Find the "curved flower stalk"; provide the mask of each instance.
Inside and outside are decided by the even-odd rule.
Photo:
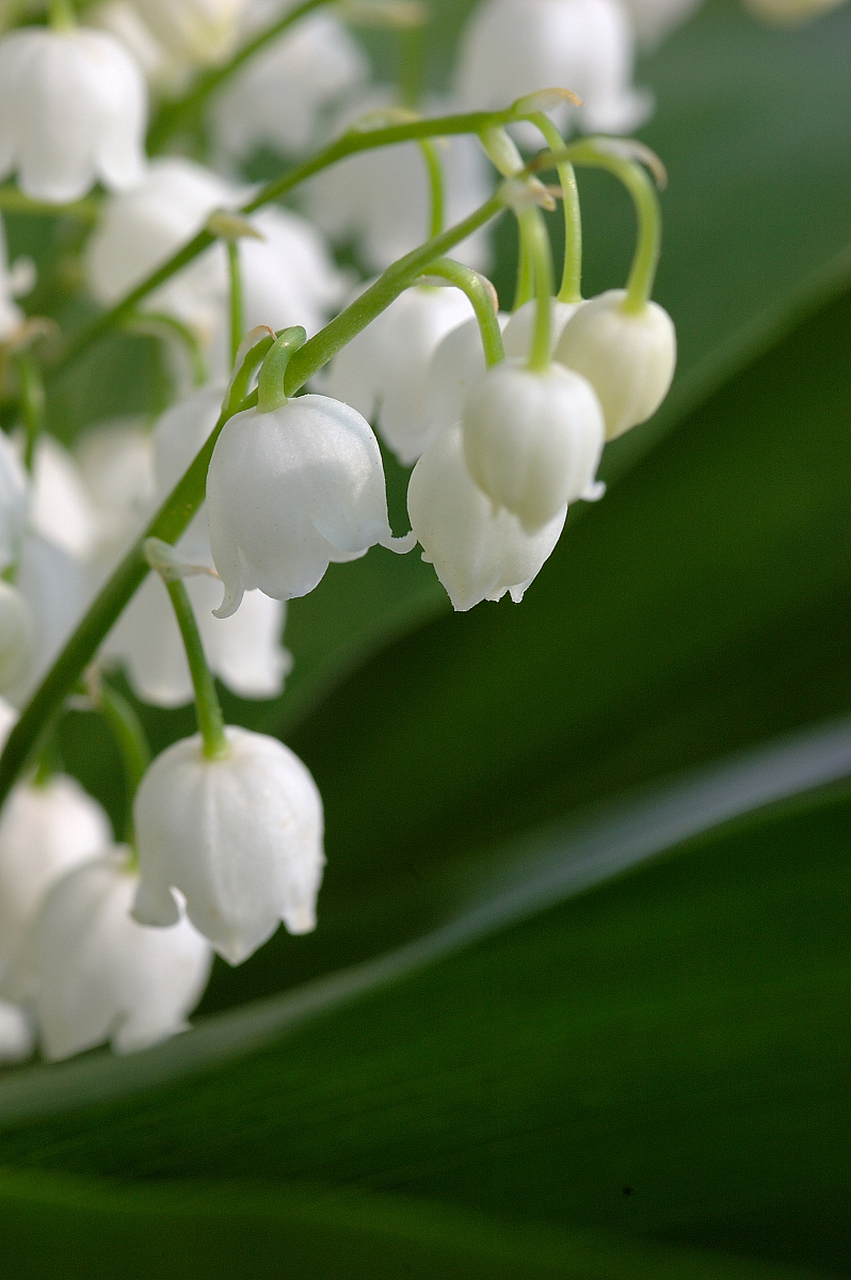
[[[57,1061],[109,1040],[115,1052],[126,1053],[145,1048],[187,1028],[186,1018],[207,985],[212,955],[208,944],[178,911],[172,929],[146,929],[131,918],[130,910],[138,884],[127,847],[112,846],[57,881],[48,893],[27,936],[25,949],[16,969],[14,991],[17,1000],[32,1011],[44,1056]]]
[[[142,72],[120,43],[106,32],[76,28],[65,30],[31,27],[14,30],[0,39],[0,179],[17,171],[20,189],[34,199],[63,204],[83,197],[99,179],[110,190],[122,190],[141,180],[144,169],[143,141],[147,110],[147,96]]]

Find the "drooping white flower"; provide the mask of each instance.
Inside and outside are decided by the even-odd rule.
[[[29,652],[29,660],[21,676],[4,690],[4,695],[13,705],[20,707],[26,702],[56,658],[85,610],[88,594],[86,581],[82,565],[61,548],[33,531],[27,533],[23,540],[15,586],[24,598],[33,618],[33,643]]]
[[[111,840],[111,828],[104,809],[71,777],[55,775],[43,784],[19,783],[13,788],[0,816],[0,981],[13,962],[29,925],[51,885],[74,867],[93,856]]]
[[[0,1062],[22,1062],[31,1056],[35,1046],[35,1034],[32,1024],[23,1009],[12,1003],[0,999]]]
[[[16,977],[18,998],[33,1010],[44,1055],[51,1060],[63,1059],[109,1040],[115,1052],[126,1053],[148,1047],[186,1028],[186,1018],[204,990],[210,971],[211,953],[207,943],[175,907],[175,924],[169,929],[150,929],[139,924],[129,915],[140,878],[131,868],[129,850],[115,846],[60,878],[49,891],[28,934]]]
[[[144,182],[132,191],[107,200],[100,222],[88,244],[85,262],[89,285],[97,299],[106,306],[114,303],[202,228],[213,210],[237,207],[247,194],[195,163],[177,156],[152,161]],[[250,219],[264,239],[243,239],[238,242],[247,329],[261,323],[277,329],[300,323],[311,334],[322,326],[327,310],[340,300],[344,285],[319,232],[299,215],[277,207],[266,207]],[[170,314],[192,327],[210,352],[212,366],[218,375],[229,370],[229,279],[224,245],[215,244],[147,298],[144,307]]]
[[[315,928],[315,904],[324,864],[322,802],[315,784],[305,765],[280,741],[235,726],[225,730],[230,752],[224,759],[205,758],[200,735],[174,743],[153,762],[136,793],[134,816],[140,863],[141,883],[134,908],[135,918],[150,924],[169,925],[177,918],[178,908],[173,889],[184,895],[189,918],[229,963],[239,964],[271,936],[282,919],[290,933],[305,933]]]
[[[219,616],[229,617],[239,606],[245,590],[255,587],[280,600],[306,595],[319,583],[331,560],[355,558],[377,543],[393,543],[388,521],[383,467],[378,444],[367,422],[354,408],[326,396],[304,395],[266,414],[251,408],[229,419],[217,441],[207,476],[207,510],[212,554],[226,592]]]
[[[20,556],[22,539],[26,523],[29,503],[26,474],[15,446],[4,431],[0,430],[0,573],[16,564]]]
[[[555,349],[555,360],[585,377],[595,389],[605,415],[607,441],[616,438],[633,426],[645,421],[656,411],[670,388],[676,361],[676,332],[670,316],[656,303],[648,302],[640,313],[624,311],[625,290],[608,291],[582,304],[564,328]]]
[[[503,331],[503,343],[506,357],[529,358],[536,320],[537,300],[533,298],[520,306],[510,317]],[[550,305],[550,352],[551,356],[565,326],[580,304],[560,302],[557,298],[552,298]]]
[[[566,506],[533,535],[526,532],[517,517],[503,508],[498,511],[470,477],[463,458],[461,427],[457,424],[445,430],[430,444],[415,466],[408,486],[408,509],[413,529],[424,550],[423,557],[431,562],[455,609],[464,612],[485,599],[498,600],[508,591],[516,604],[550,555],[562,531],[567,511]]]
[[[128,50],[143,72],[148,84],[158,94],[176,96],[186,88],[193,73],[193,67],[188,61],[177,56],[160,43],[142,19],[132,0],[105,0],[105,3],[87,6],[83,15],[85,24],[108,32],[119,40]]]
[[[30,260],[18,259],[10,271],[9,265],[4,222],[0,215],[0,341],[4,340],[23,321],[23,314],[13,299],[22,294],[28,292],[34,282],[34,268]]]
[[[419,456],[434,433],[428,427],[426,399],[430,360],[442,337],[470,316],[471,306],[464,293],[454,288],[419,286],[406,290],[336,355],[320,384],[323,391],[357,409],[368,420],[376,420],[381,436],[406,466]]]
[[[34,452],[29,518],[33,529],[74,558],[85,559],[93,550],[98,537],[98,524],[96,515],[74,460],[61,444],[45,432],[41,432]]]
[[[429,363],[425,378],[424,425],[420,435],[420,455],[443,430],[460,422],[465,402],[471,388],[484,374],[486,366],[478,320],[474,317],[456,326],[443,337],[435,349]],[[504,332],[510,316],[501,312],[497,318],[500,328]]]
[[[467,110],[504,108],[517,99],[541,89],[557,87],[572,90],[583,102],[582,108],[560,108],[554,117],[561,128],[566,125],[569,111],[575,113],[584,131],[629,132],[648,117],[651,105],[647,94],[632,88],[633,38],[628,17],[617,0],[487,0],[475,8],[462,40],[456,81],[458,96]]]
[[[428,239],[431,197],[423,156],[416,142],[369,150],[349,157],[313,177],[301,187],[301,198],[308,215],[334,243],[355,242],[366,269],[380,271]],[[492,170],[477,140],[469,135],[454,135],[440,146],[439,155],[445,182],[445,225],[460,222],[489,197],[493,185]],[[377,88],[339,117],[332,132],[336,136],[366,114],[377,112],[376,121],[395,98],[392,90]],[[490,255],[488,231],[479,230],[452,250],[453,257],[482,271],[488,268]],[[427,101],[423,114],[430,116],[447,114],[460,108],[449,99]]]
[[[504,508],[518,516],[527,533],[535,533],[555,518],[559,511],[591,488],[604,443],[603,413],[593,388],[582,376],[555,363],[542,372],[529,371],[524,362],[515,359],[493,366],[469,394],[463,418],[464,457],[471,477],[497,508]]]
[[[11,31],[0,40],[0,179],[17,171],[20,188],[34,199],[63,203],[80,198],[100,179],[109,190],[122,190],[140,181],[144,171],[143,144],[148,98],[142,73],[130,54],[107,32],[78,28],[65,32],[43,27],[26,27]]]
[[[245,0],[132,0],[143,20],[161,43],[176,57],[200,65],[214,65],[225,60],[234,49],[237,42]]]
[[[246,63],[214,102],[212,111],[215,139],[226,155],[242,160],[262,146],[283,155],[301,153],[314,138],[320,113],[368,78],[369,68],[365,54],[338,18],[328,11],[308,15]]]

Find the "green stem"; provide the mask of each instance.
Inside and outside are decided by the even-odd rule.
[[[248,215],[264,205],[279,199],[308,178],[350,155],[376,148],[424,138],[465,133],[480,133],[490,125],[508,122],[513,118],[510,109],[497,113],[478,112],[410,122],[362,132],[350,131],[312,158],[267,184],[237,212]],[[87,352],[91,346],[135,311],[141,301],[215,242],[218,237],[204,228],[115,305],[78,334],[69,344],[63,360],[54,369],[55,374]]]
[[[247,61],[305,15],[324,4],[328,0],[304,0],[304,2],[288,12],[276,22],[249,41],[223,66],[214,68],[202,74],[184,96],[163,104],[148,130],[147,151],[152,155],[162,151],[171,138],[183,128],[193,123],[212,94],[226,84]]]
[[[45,411],[45,394],[41,372],[37,364],[26,354],[20,353],[15,358],[21,385],[21,410],[26,432],[24,462],[27,472],[32,472],[36,445],[44,425]]]
[[[535,293],[535,286],[533,260],[533,255],[528,244],[526,227],[522,218],[517,216],[518,236],[518,259],[516,284],[512,310],[516,311],[533,297]]]
[[[242,277],[240,269],[238,239],[229,239],[226,243],[228,261],[230,294],[230,311],[231,367],[235,363],[240,344],[242,340],[244,328],[244,311]]]
[[[172,602],[184,645],[193,685],[198,723],[203,742],[203,754],[209,759],[221,759],[228,755],[230,750],[225,734],[223,717],[213,678],[208,665],[196,619],[184,582],[179,578],[171,580],[164,576],[164,581]]]
[[[392,264],[376,281],[297,352],[288,365],[285,383],[286,394],[292,396],[345,345],[410,285],[419,276],[425,273],[436,258],[440,258],[469,235],[505,209],[503,194],[498,190],[491,198],[465,219]]]
[[[302,327],[298,326],[283,330],[270,349],[261,366],[258,381],[258,413],[269,413],[285,404],[288,398],[284,389],[286,371],[292,355],[305,344],[306,332]]]
[[[532,258],[537,302],[531,347],[527,368],[534,372],[542,372],[550,366],[551,310],[553,277],[551,248],[548,234],[541,211],[535,205],[520,209],[518,216]]]
[[[131,316],[124,322],[126,329],[136,333],[151,333],[158,337],[162,337],[162,330],[166,331],[167,335],[178,340],[185,350],[189,360],[193,383],[198,388],[207,381],[207,369],[205,357],[199,340],[194,330],[188,325],[171,315],[157,312],[140,312]]]
[[[132,705],[116,690],[105,682],[100,684],[93,699],[94,704],[109,725],[120,751],[126,783],[126,813],[124,840],[132,849],[134,842],[132,815],[133,800],[138,786],[150,763],[151,753],[146,734]]]
[[[465,293],[473,307],[480,331],[486,366],[489,368],[505,359],[502,336],[494,306],[494,293],[482,276],[471,268],[448,258],[444,258],[431,263],[428,269],[429,276],[438,276],[446,279]]]
[[[421,140],[419,145],[425,162],[430,190],[431,208],[429,238],[434,238],[442,232],[444,225],[445,201],[443,171],[436,144],[429,140]]]
[[[618,178],[626,188],[634,203],[638,224],[636,247],[626,287],[627,295],[622,309],[629,313],[641,313],[652,293],[661,245],[661,216],[658,197],[654,186],[647,172],[640,164],[607,151],[596,149],[592,141],[585,141],[570,148],[573,158],[582,165],[606,169]]]
[[[99,217],[102,201],[95,197],[89,197],[63,205],[36,200],[27,196],[17,188],[9,184],[0,186],[0,210],[5,212],[55,217],[70,217],[93,225]]]
[[[563,161],[556,166],[562,193],[565,234],[564,261],[561,285],[557,296],[560,302],[577,303],[581,301],[582,247],[581,213],[574,169],[568,161]],[[539,128],[551,150],[558,152],[564,148],[564,142],[558,130],[546,114],[537,113],[529,119]]]

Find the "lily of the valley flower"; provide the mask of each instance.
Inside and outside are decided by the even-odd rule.
[[[161,43],[176,57],[201,65],[214,65],[224,60],[235,46],[246,0],[133,0],[134,5],[143,20]]]
[[[26,27],[12,31],[0,40],[0,179],[17,171],[20,188],[34,199],[62,203],[80,198],[100,179],[109,190],[122,190],[140,181],[144,171],[143,143],[147,109],[147,94],[142,72],[120,42],[106,32],[78,28],[64,32],[42,27]]]
[[[23,1009],[12,1003],[0,999],[0,1062],[20,1062],[26,1060],[32,1053],[35,1046],[35,1034],[32,1024]]]
[[[132,871],[128,849],[114,846],[57,881],[45,899],[28,935],[17,978],[16,998],[33,1011],[43,1052],[49,1060],[63,1059],[108,1040],[118,1054],[148,1047],[186,1028],[186,1018],[203,991],[208,979],[212,955],[207,943],[177,909],[172,929],[148,929],[131,918],[130,911],[138,886],[138,875]]]
[[[279,741],[235,726],[225,730],[229,751],[222,759],[205,756],[200,734],[173,744],[153,762],[138,789],[133,810],[142,877],[133,912],[136,919],[147,924],[169,926],[179,918],[179,908],[174,889],[184,896],[188,917],[230,964],[240,963],[270,937],[282,919],[290,933],[305,933],[315,928],[315,904],[324,865],[322,804],[316,785],[304,764]]]
[[[432,355],[426,375],[424,422],[419,434],[419,457],[443,430],[460,422],[465,402],[471,388],[484,374],[486,366],[478,320],[474,317],[453,328],[443,337]],[[501,312],[496,318],[504,334],[509,317]]]
[[[423,558],[433,563],[438,577],[457,611],[466,611],[484,599],[499,600],[507,591],[517,603],[552,551],[563,528],[567,509],[564,505],[548,523],[531,535],[525,531],[516,515],[504,509],[495,512],[493,504],[471,479],[464,464],[461,429],[457,424],[444,431],[426,450],[413,469],[408,488],[408,509],[413,529],[424,550]]]
[[[531,349],[538,304],[534,298],[523,304],[510,316],[503,332],[503,342],[506,357],[526,357]],[[565,303],[554,297],[550,301],[550,353],[551,357],[565,326],[577,309],[579,303]]]
[[[633,426],[645,421],[656,411],[670,388],[676,361],[676,336],[673,322],[665,310],[654,302],[648,302],[637,312],[624,310],[625,290],[608,291],[580,305],[563,329],[555,350],[555,360],[585,377],[595,389],[605,415],[607,441],[616,438]]]
[[[516,515],[527,533],[535,533],[552,521],[563,507],[591,490],[604,442],[604,419],[597,396],[587,379],[555,363],[542,372],[530,371],[522,360],[513,359],[493,366],[473,389],[467,399],[463,421],[464,458],[471,477],[498,509],[505,508]]]
[[[218,615],[225,618],[236,611],[246,590],[257,587],[268,595],[282,600],[305,595],[316,587],[331,561],[356,558],[377,543],[392,545],[379,445],[367,422],[354,408],[325,396],[304,395],[266,414],[249,408],[228,420],[216,443],[207,478],[207,511],[212,554],[224,587],[224,599]]]

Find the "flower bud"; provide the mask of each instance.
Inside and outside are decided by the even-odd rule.
[[[471,387],[481,379],[486,368],[478,320],[474,317],[453,329],[441,340],[430,361],[426,378],[424,426],[421,433],[419,455],[432,442],[443,429],[453,426],[461,420],[464,404]],[[501,313],[496,317],[502,330],[509,316]]]
[[[408,509],[413,529],[424,550],[423,559],[430,560],[456,611],[466,611],[484,599],[499,600],[507,591],[517,604],[558,541],[566,516],[566,506],[533,535],[525,532],[517,517],[505,509],[494,512],[492,503],[472,481],[464,464],[461,427],[457,424],[444,431],[426,450],[413,469],[408,488]]]
[[[134,804],[134,818],[142,880],[132,914],[146,924],[171,925],[179,916],[174,890],[185,896],[187,916],[229,963],[238,965],[267,940],[282,919],[290,933],[305,933],[315,928],[315,903],[324,864],[322,802],[315,784],[304,764],[280,741],[233,726],[225,729],[230,752],[223,758],[206,758],[199,735],[175,743],[154,760],[140,784]]]
[[[212,958],[209,946],[187,920],[181,919],[170,929],[148,929],[131,918],[130,911],[139,878],[130,868],[129,850],[115,846],[57,881],[46,897],[28,937],[18,976],[20,999],[33,1008],[45,1057],[60,1060],[109,1040],[118,1054],[143,1049],[187,1028],[186,1016],[197,1002],[207,982]]]
[[[543,372],[533,372],[517,359],[500,363],[489,370],[468,396],[463,419],[464,457],[472,479],[490,499],[496,509],[505,508],[517,516],[528,535],[536,532],[555,518],[562,507],[580,497],[592,485],[604,442],[604,424],[601,408],[592,387],[583,377],[555,364]]]
[[[610,290],[580,305],[563,330],[555,349],[554,360],[586,378],[595,389],[605,415],[607,440],[615,439],[633,426],[646,421],[658,408],[670,387],[676,363],[676,336],[673,323],[667,312],[656,303],[648,302],[640,313],[624,311],[622,304],[626,296],[625,290]]]
[[[353,408],[324,396],[304,395],[266,414],[251,408],[229,419],[216,442],[207,477],[207,508],[212,556],[225,588],[225,599],[217,615],[225,618],[237,610],[245,590],[256,587],[277,600],[303,596],[315,588],[332,560],[354,558],[376,543],[390,541],[383,468],[378,444],[367,422]]]
[[[66,32],[30,26],[11,31],[0,42],[0,179],[17,170],[20,188],[33,199],[62,203],[80,198],[100,179],[109,190],[122,190],[141,180],[144,169],[143,142],[147,110],[147,96],[143,73],[118,40],[107,32],[78,28]]]

